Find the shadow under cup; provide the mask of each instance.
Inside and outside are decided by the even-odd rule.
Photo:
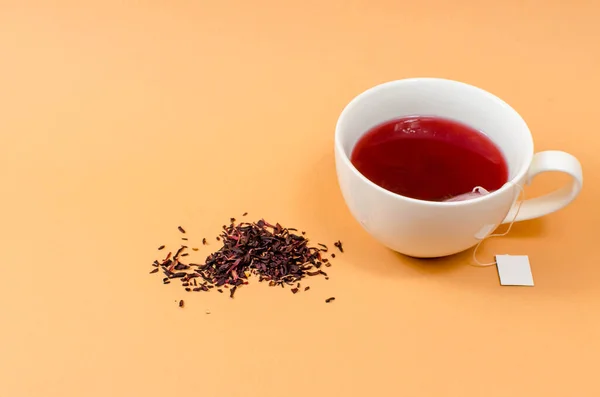
[[[470,248],[478,242],[475,236],[484,228],[500,224],[507,214],[518,195],[518,190],[513,189],[512,184],[519,184],[526,175],[533,156],[533,140],[527,124],[515,110],[499,98],[479,88],[455,81],[433,78],[416,78],[385,83],[365,91],[350,102],[339,117],[335,134],[336,167],[341,190],[352,214],[371,235],[388,247],[405,254],[418,257],[433,257],[449,255]],[[367,131],[384,122],[408,116],[431,116],[455,120],[483,132],[496,144],[506,159],[510,181],[500,189],[480,198],[457,202],[433,202],[418,200],[398,195],[382,188],[368,180],[351,164],[350,157],[354,146]]]

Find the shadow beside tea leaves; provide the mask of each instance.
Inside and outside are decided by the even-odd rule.
[[[469,265],[472,260],[472,249],[449,256],[434,258],[417,258],[408,256],[395,252],[396,256],[403,266],[407,266],[416,271],[423,274],[429,274],[434,275],[442,273],[446,273],[455,271],[462,267]]]

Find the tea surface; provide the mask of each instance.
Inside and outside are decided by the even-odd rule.
[[[467,125],[451,120],[442,118],[413,116],[388,121],[373,128],[360,138],[352,152],[351,161],[362,174],[374,183],[392,192],[411,198],[432,201],[443,201],[470,191],[477,185],[493,192],[503,186],[508,181],[508,166],[501,151],[486,135]]]

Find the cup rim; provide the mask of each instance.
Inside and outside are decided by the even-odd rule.
[[[336,123],[334,140],[335,150],[341,154],[341,161],[357,176],[364,182],[379,191],[392,197],[414,203],[430,205],[436,207],[457,207],[470,205],[491,200],[496,196],[500,195],[523,179],[528,171],[533,160],[534,148],[534,144],[532,135],[528,125],[519,113],[511,106],[503,100],[495,95],[483,89],[470,84],[455,80],[442,78],[430,77],[414,77],[389,81],[373,86],[367,89],[353,98],[344,108],[340,114]],[[342,146],[341,139],[340,124],[342,119],[344,119],[354,105],[363,98],[392,85],[400,85],[418,81],[425,81],[459,85],[465,88],[477,91],[481,94],[489,97],[514,113],[523,123],[528,133],[529,137],[531,150],[527,153],[525,161],[514,177],[506,182],[502,187],[484,196],[462,201],[446,202],[422,200],[401,195],[388,190],[372,182],[356,169]]]

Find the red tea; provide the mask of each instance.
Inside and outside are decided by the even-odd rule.
[[[478,186],[490,191],[497,190],[508,181],[508,167],[505,159],[499,148],[484,134],[462,123],[442,118],[413,116],[388,121],[373,128],[360,138],[352,152],[351,161],[362,174],[374,183],[390,191],[400,195],[417,199],[433,201],[443,201],[471,191]]]

